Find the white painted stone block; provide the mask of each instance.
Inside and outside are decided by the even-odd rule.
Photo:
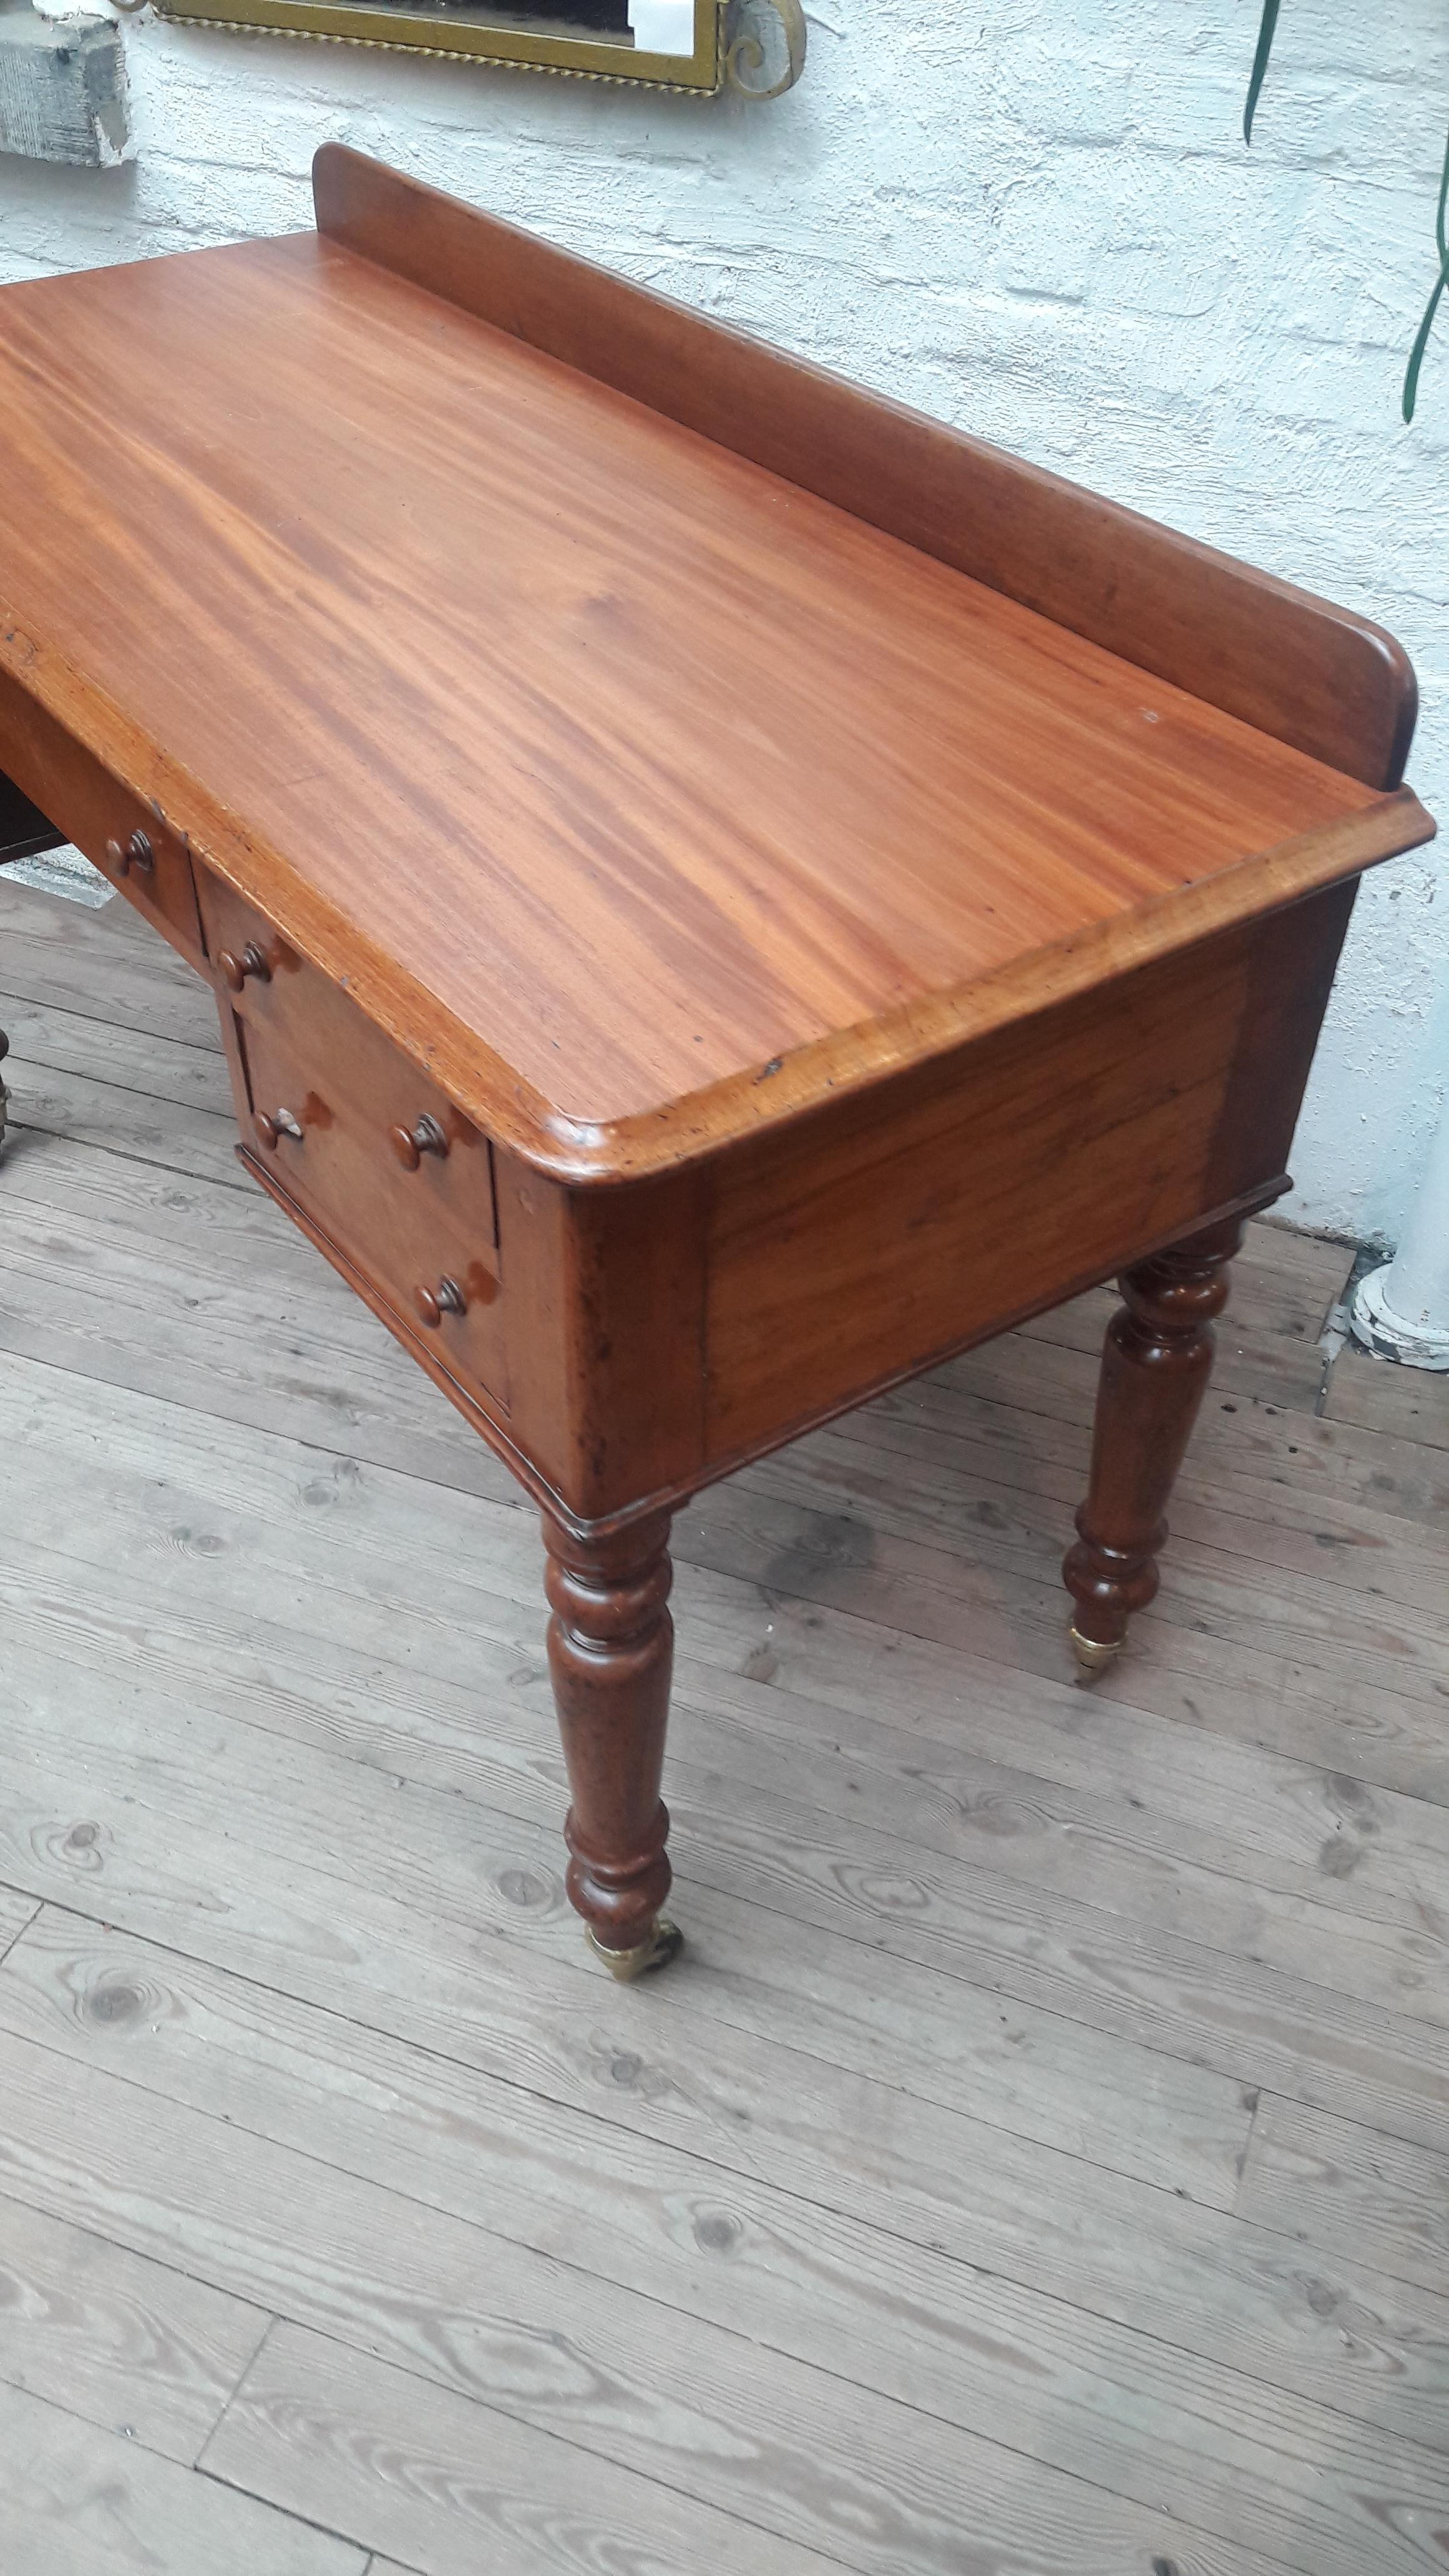
[[[75,166],[112,167],[126,158],[128,135],[122,38],[115,22],[93,16],[56,23],[40,16],[27,0],[0,8],[0,153]]]

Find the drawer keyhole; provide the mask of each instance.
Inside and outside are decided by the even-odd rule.
[[[154,874],[154,850],[144,830],[134,830],[124,845],[116,839],[108,839],[105,846],[106,857],[117,874],[126,878],[132,871],[147,878]]]
[[[429,1153],[441,1159],[449,1154],[449,1141],[438,1120],[425,1113],[411,1130],[401,1125],[388,1129],[388,1140],[398,1160],[405,1170],[417,1171],[423,1153]]]
[[[257,943],[249,941],[239,957],[229,950],[220,952],[217,961],[223,981],[233,993],[240,995],[248,978],[264,983],[270,982],[272,970],[268,959]]]
[[[461,1315],[466,1312],[467,1301],[456,1281],[445,1275],[433,1289],[423,1285],[415,1291],[415,1304],[424,1323],[433,1328],[439,1327],[445,1314]]]
[[[302,1142],[304,1133],[301,1123],[289,1109],[282,1107],[271,1113],[256,1112],[255,1125],[262,1140],[269,1150],[275,1151],[283,1134]]]

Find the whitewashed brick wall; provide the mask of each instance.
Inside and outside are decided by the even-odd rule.
[[[26,276],[306,226],[311,150],[337,136],[674,294],[748,325],[1389,623],[1416,658],[1424,701],[1413,778],[1449,823],[1449,321],[1426,366],[1415,428],[1397,414],[1402,361],[1433,275],[1432,208],[1449,109],[1449,10],[1438,0],[1283,0],[1278,49],[1251,154],[1238,135],[1258,0],[810,0],[810,62],[802,86],[770,107],[676,99],[267,37],[232,37],[135,20],[126,27],[136,159],[120,171],[67,171],[0,157],[0,277]],[[1393,1240],[1412,1195],[1449,1069],[1449,907],[1433,852],[1380,871],[1365,887],[1296,1149],[1299,1219]]]

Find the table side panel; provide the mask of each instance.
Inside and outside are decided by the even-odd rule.
[[[960,1055],[720,1160],[709,1235],[707,1451],[711,1475],[890,1382],[1050,1306],[1237,1199],[1271,1188],[1283,1171],[1354,891],[1351,882],[1178,954],[965,1049]]]
[[[703,1479],[705,1260],[712,1179],[702,1165],[612,1189],[579,1189],[554,1181],[501,1149],[496,1156],[500,1240],[508,1285],[506,1304],[512,1436],[575,1523],[606,1519],[653,1494],[690,1492]]]

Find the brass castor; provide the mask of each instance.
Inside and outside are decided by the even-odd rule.
[[[650,1934],[643,1942],[625,1950],[613,1949],[601,1943],[591,1926],[585,1926],[587,1942],[618,1982],[631,1982],[667,1966],[678,1956],[683,1946],[684,1935],[673,1922],[662,1915],[656,1918]]]
[[[1087,1679],[1094,1678],[1121,1653],[1126,1641],[1125,1636],[1110,1643],[1086,1638],[1073,1624],[1070,1630],[1071,1641],[1081,1676]]]

